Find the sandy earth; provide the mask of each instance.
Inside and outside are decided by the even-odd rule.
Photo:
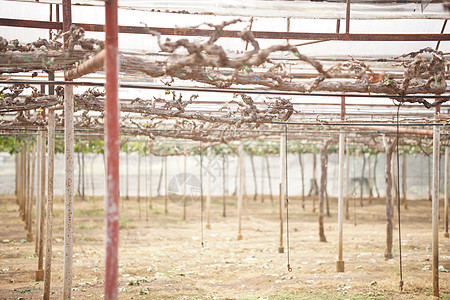
[[[141,199],[141,219],[137,200],[125,200],[121,213],[119,287],[119,299],[429,299],[431,291],[431,201],[413,201],[403,213],[402,219],[404,292],[399,292],[399,264],[397,231],[394,232],[394,259],[385,262],[383,255],[385,239],[384,207],[382,199],[364,207],[356,206],[356,227],[354,223],[354,206],[351,204],[351,217],[344,225],[344,249],[345,273],[335,273],[335,263],[337,252],[337,218],[335,200],[331,204],[331,217],[325,218],[325,230],[328,243],[318,242],[317,216],[311,212],[311,201],[307,202],[306,210],[302,211],[298,200],[290,199],[290,261],[293,271],[287,272],[287,254],[278,254],[279,232],[278,209],[277,203],[248,201],[243,220],[243,241],[237,241],[237,216],[235,199],[228,199],[227,218],[222,217],[220,199],[213,200],[210,230],[204,230],[204,247],[201,246],[201,223],[199,202],[189,208],[187,221],[181,221],[182,208],[169,202],[169,214],[165,216],[162,197],[154,200],[154,208],[148,211],[148,221],[146,221],[145,200]],[[42,298],[43,282],[34,282],[37,259],[34,253],[35,244],[24,241],[26,234],[14,198],[2,196],[0,202],[0,299],[21,299]],[[75,235],[73,273],[73,299],[103,299],[103,198],[87,201],[75,200]],[[62,290],[63,232],[63,210],[62,199],[57,199],[55,209],[54,243],[51,299],[60,299]],[[443,268],[440,274],[441,296],[450,299],[450,273],[444,271],[450,268],[450,239],[443,238],[441,223],[440,242],[440,257]]]

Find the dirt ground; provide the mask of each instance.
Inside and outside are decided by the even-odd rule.
[[[381,199],[363,207],[350,205],[350,219],[344,222],[344,251],[345,273],[335,273],[335,262],[337,255],[337,227],[336,200],[331,201],[331,217],[325,217],[326,244],[319,242],[317,220],[310,199],[307,203],[306,210],[302,210],[298,199],[290,198],[290,261],[293,271],[287,272],[287,254],[278,253],[279,237],[278,204],[267,199],[264,203],[247,199],[243,221],[243,240],[237,241],[237,209],[235,199],[227,199],[227,216],[223,218],[221,199],[213,199],[210,229],[203,232],[204,248],[201,244],[201,218],[199,202],[187,208],[187,221],[181,221],[182,208],[169,201],[169,214],[164,214],[163,197],[153,200],[153,209],[145,210],[145,200],[124,200],[121,205],[120,234],[119,299],[431,299],[431,201],[411,201],[408,210],[402,210],[402,237],[404,292],[399,291],[399,265],[398,232],[394,231],[394,259],[386,261],[383,256],[385,239],[385,208]],[[25,242],[26,234],[14,198],[2,196],[0,200],[0,299],[30,299],[42,298],[44,282],[35,282],[34,278],[37,265],[34,242]],[[102,299],[104,279],[103,212],[103,198],[85,201],[76,198],[74,217],[73,299]],[[55,205],[55,218],[52,269],[52,299],[61,299],[62,292],[63,232],[63,199],[57,199]],[[440,289],[442,298],[450,299],[450,256],[450,239],[443,238],[441,219],[440,234]]]

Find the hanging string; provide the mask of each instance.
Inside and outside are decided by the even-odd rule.
[[[289,272],[292,272],[292,269],[290,265],[290,248],[289,227],[289,209],[288,188],[288,166],[287,162],[288,160],[287,158],[288,154],[287,127],[287,123],[285,126],[285,146],[284,144],[285,150],[285,181],[285,192],[286,214],[286,235],[287,257],[287,268]]]
[[[400,102],[397,106],[397,123],[396,125],[397,129],[396,136],[397,136],[396,143],[396,147],[397,169],[397,198],[398,220],[398,230],[399,252],[399,268],[400,280],[399,285],[400,291],[403,291],[403,287],[404,281],[403,283],[402,264],[402,253],[401,230],[401,218],[400,189],[400,175],[399,171],[400,167],[399,158],[399,111],[402,104],[402,102]]]
[[[203,166],[202,159],[203,161],[202,154],[202,150],[201,141],[200,144],[200,148],[199,146],[200,152],[200,192],[201,210],[201,243],[202,249],[204,246],[204,241],[203,222],[204,207],[203,196],[203,177],[202,179]]]

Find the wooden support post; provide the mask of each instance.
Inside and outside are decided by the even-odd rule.
[[[280,229],[280,234],[278,252],[280,253],[284,253],[283,238],[283,198],[282,196],[283,190],[281,182],[279,185],[279,211]]]
[[[264,160],[262,154],[261,156],[261,188],[260,195],[261,193],[260,198],[262,204],[264,201]]]
[[[128,150],[127,148],[126,157],[126,195],[125,199],[128,200],[129,200],[129,155]]]
[[[444,236],[445,238],[449,238],[449,222],[448,218],[449,202],[449,190],[448,186],[449,176],[449,149],[447,146],[445,149],[445,161],[444,159],[445,164],[444,169],[445,169],[444,178],[444,219],[445,229]]]
[[[19,154],[16,154],[15,157],[15,190],[14,194],[16,197],[16,202],[18,202],[18,194],[19,190],[18,186],[19,182]]]
[[[141,219],[141,205],[140,188],[140,182],[141,176],[140,172],[141,156],[139,152],[137,154],[138,158],[138,162],[137,166],[138,170],[137,179],[137,196],[139,212],[139,219]]]
[[[223,187],[223,207],[222,216],[225,217],[226,217],[226,200],[227,188],[226,179],[227,175],[226,170],[226,164],[225,153],[222,153],[222,177],[223,183],[222,181]]]
[[[207,167],[207,190],[206,209],[206,229],[211,229],[210,220],[211,199],[211,169],[212,171],[211,164],[212,159],[211,154],[211,148],[210,146],[207,150],[207,160],[208,158]]]
[[[339,170],[338,168],[339,175],[338,182],[339,180],[338,187],[338,258],[336,262],[336,272],[344,272],[345,268],[344,266],[343,253],[343,231],[344,197],[344,165],[345,143],[345,134],[340,132],[339,137]]]
[[[438,271],[439,263],[439,209],[439,171],[440,149],[440,129],[438,126],[434,126],[433,143],[433,175],[432,188],[433,192],[432,197],[432,286],[433,284],[432,292],[434,297],[439,297],[439,269]]]
[[[19,211],[20,217],[23,218],[23,214],[22,205],[24,201],[25,196],[25,192],[26,176],[26,160],[25,162],[26,157],[26,153],[25,146],[22,146],[21,153],[21,166],[20,164],[21,170],[21,184],[20,193],[21,197],[18,199]]]
[[[280,167],[281,165],[280,172],[280,182],[281,186],[280,191],[280,196],[282,200],[282,204],[281,208],[284,210],[285,205],[284,201],[286,194],[286,157],[285,159],[286,153],[286,149],[285,145],[286,141],[286,137],[283,133],[280,138]]]
[[[25,208],[24,208],[26,213],[25,216],[25,229],[29,230],[28,229],[28,227],[32,225],[29,222],[29,216],[32,212],[29,209],[29,205],[32,200],[31,191],[31,182],[32,173],[31,169],[32,165],[32,156],[31,152],[32,142],[31,140],[28,145],[27,152],[27,199],[25,204]]]
[[[145,197],[145,209],[146,219],[147,223],[149,221],[148,208],[148,170],[147,166],[148,160],[148,156],[144,157],[144,168],[145,178],[144,183],[145,181],[144,187],[145,193],[144,191]]]
[[[373,200],[372,188],[372,184],[371,167],[371,163],[370,156],[371,158],[370,152],[367,158],[368,170],[368,175],[367,179],[368,185],[368,197],[369,195],[368,203],[371,204]]]
[[[21,192],[22,196],[20,200],[19,204],[20,214],[23,221],[24,219],[24,204],[26,200],[26,182],[27,184],[26,175],[26,165],[27,167],[26,157],[27,147],[26,142],[22,150],[22,190]]]
[[[44,286],[44,292],[43,299],[46,300],[50,299],[51,273],[52,247],[52,238],[53,216],[53,204],[54,182],[54,166],[55,144],[55,111],[50,108],[48,118],[48,182],[47,187],[48,191],[47,208],[47,216],[46,239],[46,250],[45,263]]]
[[[35,180],[36,168],[35,170],[36,162],[36,153],[37,147],[36,142],[33,146],[31,167],[31,181],[30,186],[31,184],[30,193],[30,198],[28,204],[28,209],[29,213],[27,217],[28,227],[27,236],[27,240],[28,242],[32,242],[33,238],[32,233],[32,223],[33,207]]]
[[[395,167],[396,163],[396,159],[395,150],[394,148],[391,158],[391,179],[392,185],[391,192],[393,204],[393,206],[396,206],[397,202],[396,184],[396,174],[395,170],[397,169]]]
[[[41,194],[40,189],[41,185],[39,184],[40,176],[41,172],[40,171],[42,166],[40,159],[40,155],[39,157],[41,147],[42,139],[41,141],[41,136],[38,132],[37,139],[36,154],[37,160],[36,181],[36,200],[35,204],[36,208],[35,234],[35,252],[36,256],[38,254],[39,238],[39,233],[40,215],[40,209],[39,209],[41,201]]]
[[[317,166],[316,159],[316,153],[313,153],[313,169],[311,183],[311,190],[310,188],[311,193],[310,193],[313,199],[312,212],[315,213],[316,211],[316,196],[318,193],[317,189],[316,172],[316,164]]]
[[[16,155],[16,196],[16,203],[20,206],[22,187],[22,151],[24,150],[20,149],[18,153]]]
[[[64,115],[65,161],[65,194],[64,203],[65,207],[64,212],[64,254],[63,277],[63,293],[62,297],[64,300],[68,300],[72,298],[72,277],[73,255],[73,217],[74,165],[74,110],[73,85],[64,85]],[[63,32],[69,31],[72,22],[71,13],[71,0],[63,0]],[[64,39],[64,48],[68,50],[68,35]]]
[[[350,166],[349,161],[350,153],[348,143],[346,146],[346,179],[345,177],[346,182],[346,186],[345,206],[345,219],[348,220],[349,220],[350,216],[349,212],[350,192]]]
[[[183,215],[182,219],[185,220],[186,220],[187,210],[187,178],[188,180],[187,173],[187,147],[185,147],[184,150],[184,167],[183,186]]]
[[[246,209],[247,209],[248,196],[247,191],[247,183],[246,178],[247,180],[246,173],[247,175],[246,168],[246,162],[245,164],[246,159],[245,150],[243,153],[243,166],[242,164],[243,174],[242,178],[243,180],[243,208]]]
[[[392,158],[393,156],[395,142],[395,138],[394,140],[390,142],[385,140],[386,160],[385,174],[386,186],[386,246],[384,256],[386,260],[393,258],[392,250],[393,232],[393,221],[392,188],[392,184],[393,179],[392,174],[392,167],[391,167],[393,160]]]
[[[17,196],[16,201],[20,209],[21,198],[22,200],[23,187],[23,183],[22,185],[23,179],[23,150],[24,152],[23,148],[21,148],[18,153],[17,156],[17,175],[18,173],[17,180]]]
[[[283,238],[283,214],[285,205],[286,187],[286,157],[285,159],[286,153],[286,149],[285,145],[287,136],[283,134],[280,137],[280,173],[279,200],[279,209],[280,231],[280,244],[278,250],[279,253],[284,253]]]
[[[63,278],[63,299],[71,299],[72,289],[72,276],[73,254],[73,221],[74,175],[74,128],[73,115],[74,111],[73,86],[66,84],[64,92],[65,104],[64,102],[65,124],[65,197],[64,201],[65,205],[64,216],[64,255]]]
[[[44,236],[45,214],[45,196],[46,170],[45,164],[46,158],[46,151],[45,130],[42,130],[40,134],[41,138],[40,160],[41,164],[40,175],[40,187],[41,199],[39,207],[36,208],[40,211],[40,217],[39,224],[35,224],[39,227],[39,234],[38,257],[38,268],[36,272],[36,281],[43,281],[44,279],[43,259],[44,255]]]
[[[427,174],[428,182],[428,200],[431,201],[432,201],[432,193],[431,189],[432,183],[431,177],[432,179],[431,165],[431,161],[429,157],[427,159],[427,164],[428,170]]]
[[[242,140],[239,145],[239,149],[238,170],[239,171],[238,180],[239,187],[238,188],[238,200],[237,198],[238,204],[238,231],[237,240],[241,240],[243,239],[242,232],[242,212],[244,181],[243,157],[244,155],[244,145]]]
[[[150,153],[149,156],[149,187],[150,185],[149,192],[149,208],[151,209],[153,208],[152,189],[153,185],[152,187],[153,180],[152,179],[153,174],[152,167],[153,166],[152,161],[152,153]]]
[[[28,205],[29,200],[30,202],[30,197],[29,193],[30,189],[30,144],[28,140],[26,140],[25,144],[25,148],[26,174],[26,182],[24,192],[25,194],[23,206],[23,215],[22,219],[25,223],[25,228],[26,230],[28,225],[27,222],[28,209],[27,211]]]

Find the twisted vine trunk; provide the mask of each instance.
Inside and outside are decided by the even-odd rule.
[[[325,190],[326,204],[326,211],[327,217],[331,217],[329,206],[329,199],[327,190]]]
[[[326,195],[327,181],[327,172],[328,160],[327,149],[333,140],[329,140],[324,143],[320,150],[321,170],[320,184],[319,193],[319,212],[318,216],[319,226],[319,234],[320,242],[327,242],[324,232],[324,226],[323,222],[324,212],[324,203]]]
[[[364,154],[362,155],[363,159],[363,164],[361,173],[360,186],[360,206],[363,207],[363,193],[364,177],[366,161],[365,155]]]
[[[129,154],[127,151],[126,156],[126,200],[129,200]]]
[[[164,165],[164,160],[162,156],[161,158],[160,171],[158,185],[157,189],[157,193],[158,197],[161,196],[160,190],[162,181],[163,174],[164,170],[163,171]]]
[[[96,157],[95,154],[92,157],[90,168],[91,178],[91,189],[92,199],[94,199],[95,195],[95,189],[94,166],[94,161]]]
[[[234,188],[235,187],[232,195],[235,196],[237,195],[238,183],[239,172],[239,168],[237,167],[236,166],[235,182]]]
[[[255,167],[254,162],[254,157],[252,153],[250,156],[250,159],[252,170],[254,182],[254,199],[252,200],[256,201],[257,199],[257,183]]]
[[[305,188],[304,175],[304,171],[302,157],[300,152],[298,155],[300,167],[301,178],[302,194],[302,208],[304,211],[305,207]]]
[[[81,154],[81,176],[82,180],[81,187],[81,194],[82,200],[85,200],[85,187],[86,183],[85,174],[85,154],[83,151]]]
[[[311,181],[311,186],[310,190],[308,194],[310,196],[312,196],[313,203],[312,208],[312,212],[316,212],[316,197],[318,194],[318,190],[316,176],[316,153],[314,153],[313,156],[313,173]]]
[[[273,195],[271,181],[270,168],[269,161],[267,156],[265,156],[266,166],[267,167],[268,181],[269,190],[271,202],[273,202]]]
[[[260,172],[261,176],[261,194],[260,192],[261,203],[265,202],[264,201],[264,160],[262,155],[261,158],[261,174]]]
[[[377,185],[377,181],[376,170],[378,159],[378,153],[375,154],[375,159],[373,169],[373,184],[375,188],[375,190],[377,194],[377,198],[381,197],[380,196],[379,190]]]
[[[349,212],[350,192],[350,164],[349,160],[350,156],[350,150],[348,145],[347,143],[346,150],[346,179],[345,177],[346,183],[345,181],[346,186],[345,207],[345,219],[348,220],[349,220],[350,217]]]
[[[81,178],[82,170],[81,163],[80,152],[77,152],[77,156],[78,170],[78,177],[77,190],[78,196],[81,196],[81,183],[82,179]]]
[[[386,246],[384,254],[385,259],[392,259],[393,257],[392,251],[393,233],[393,216],[392,193],[392,183],[393,185],[392,178],[391,168],[392,158],[393,152],[396,139],[389,141],[385,141],[386,159],[385,177],[386,183]]]
[[[399,188],[397,180],[400,174],[397,174],[399,170],[397,168],[397,160],[396,153],[394,150],[392,158],[392,171],[393,189],[393,205],[396,206],[397,206],[398,202],[398,196]]]
[[[152,192],[153,184],[153,180],[152,175],[153,177],[153,172],[152,167],[153,169],[152,159],[152,155],[150,152],[149,157],[149,187],[150,185],[149,192],[149,209],[153,209],[153,199]]]

